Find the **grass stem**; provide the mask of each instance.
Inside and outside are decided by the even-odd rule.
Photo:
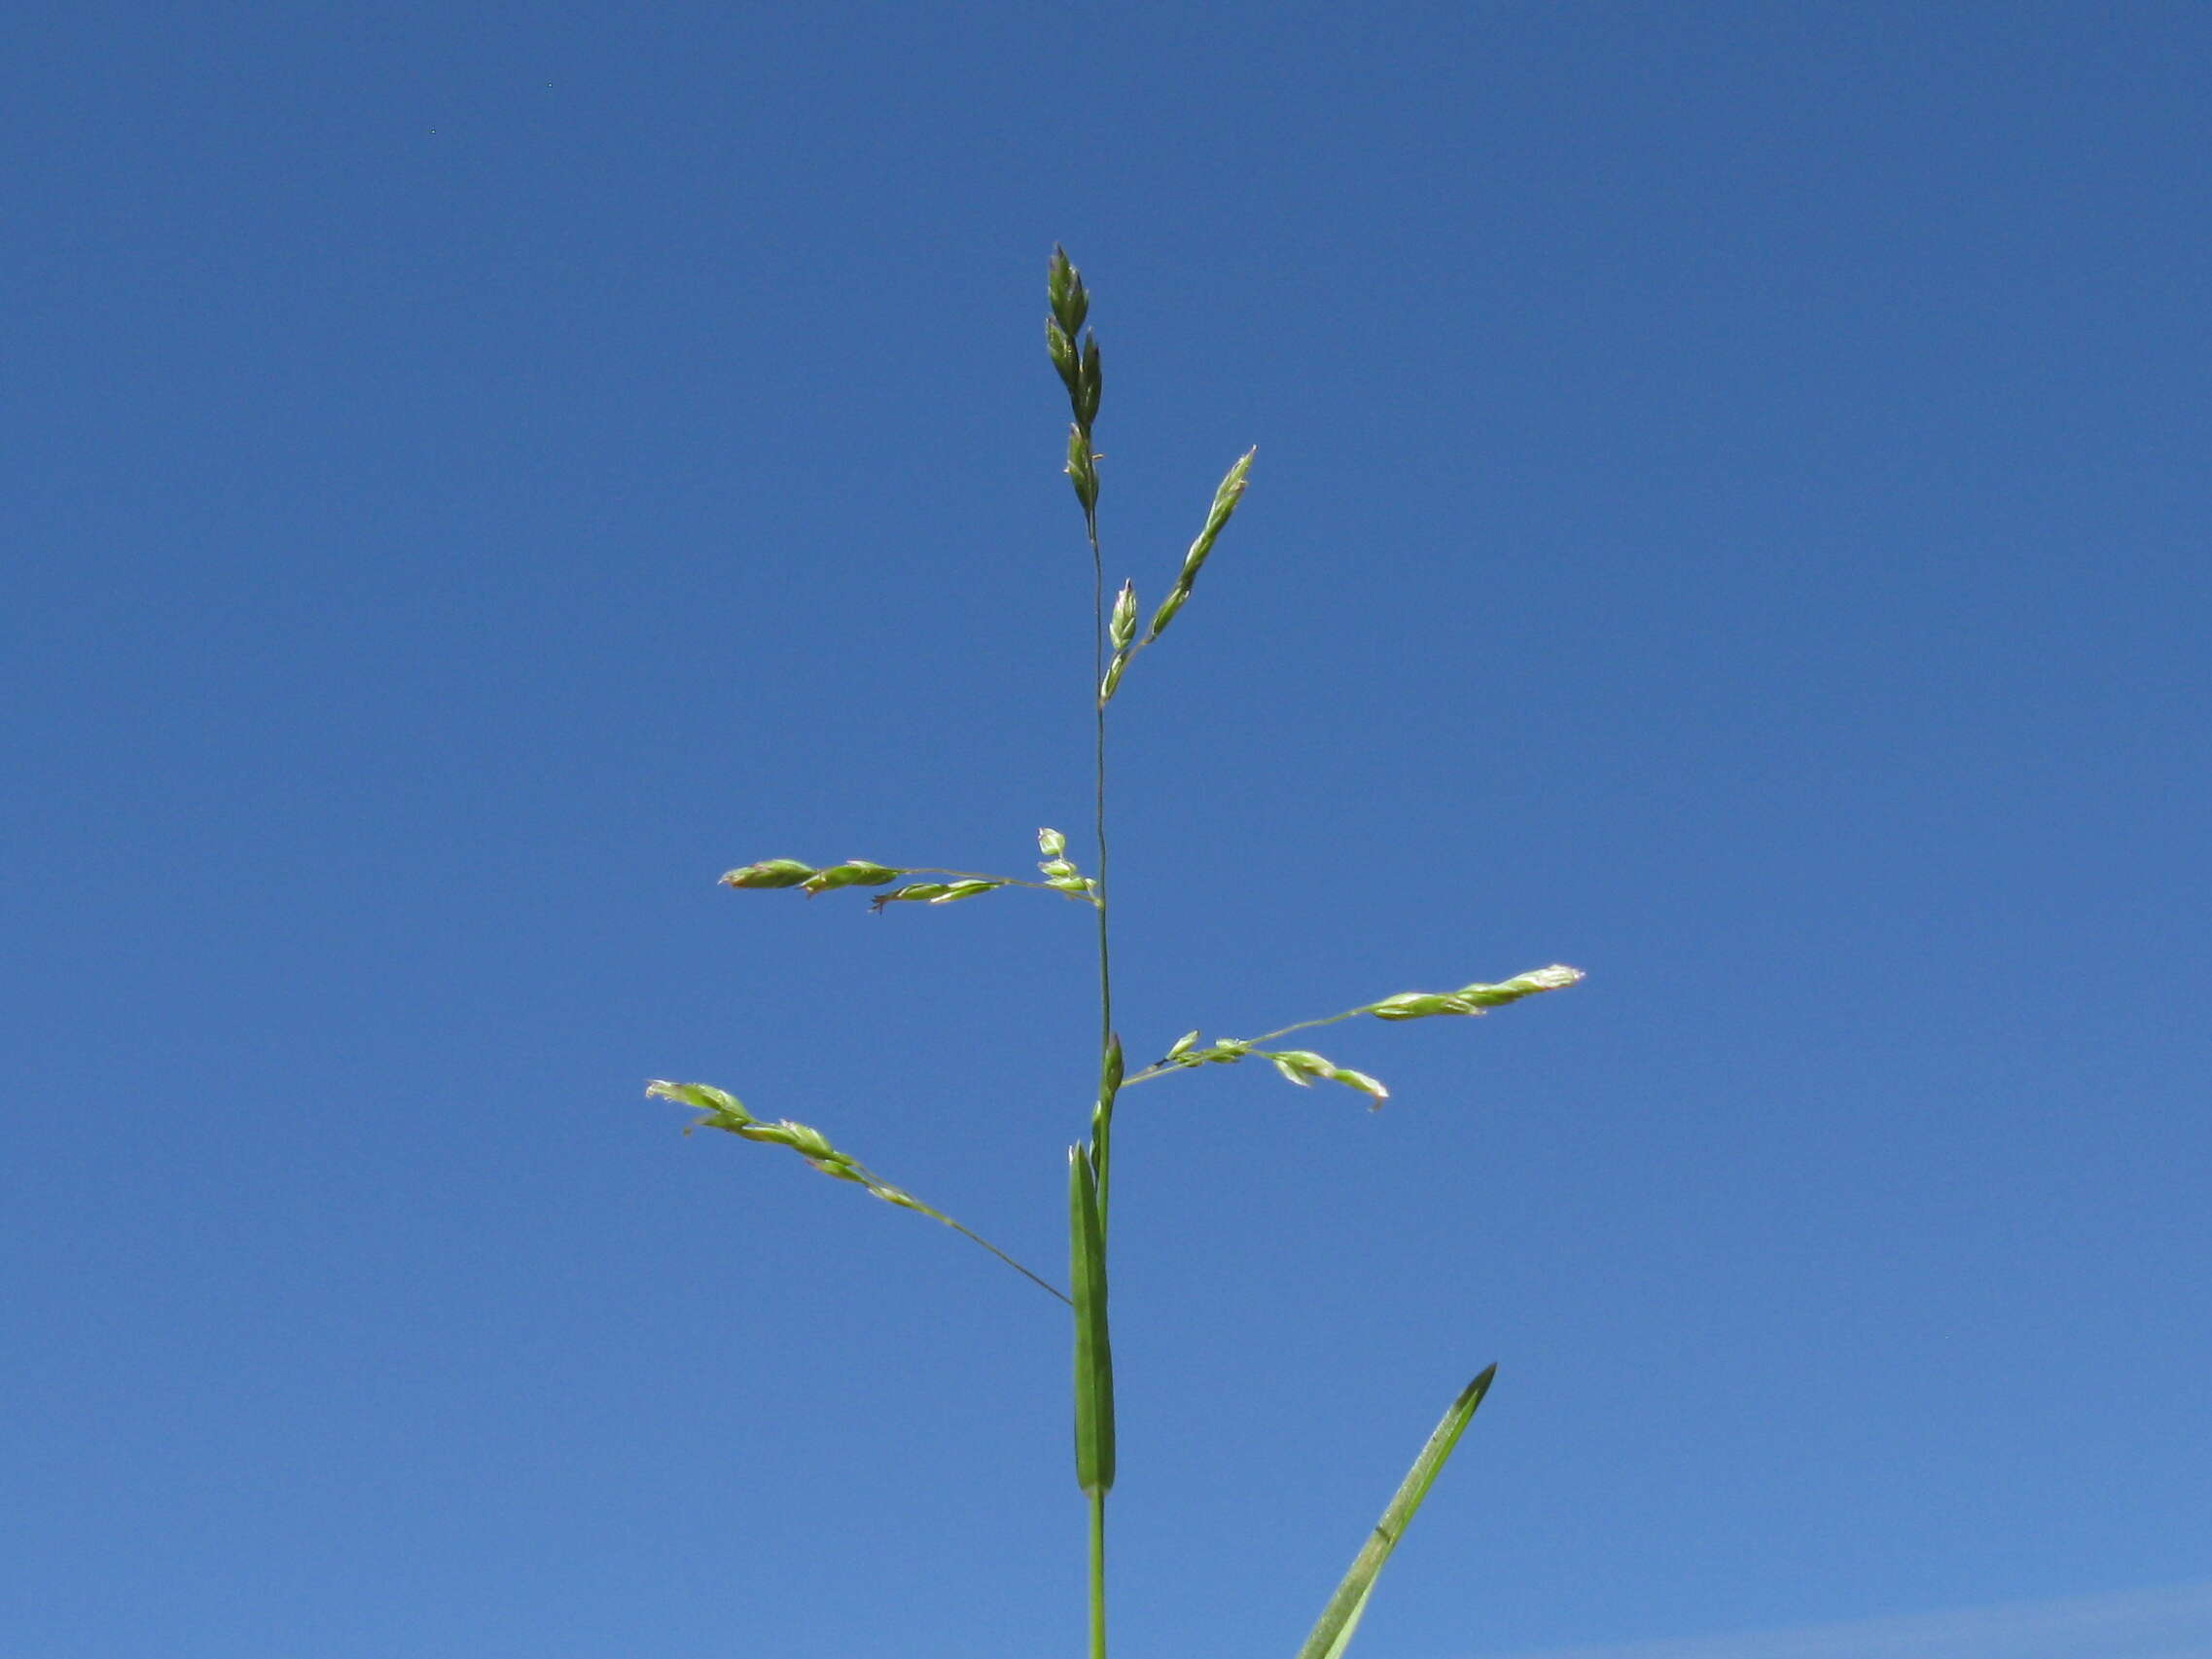
[[[1105,1587],[1105,1493],[1091,1494],[1089,1507],[1089,1547],[1088,1659],[1107,1659]]]
[[[1109,917],[1109,852],[1106,820],[1107,781],[1107,700],[1100,689],[1104,676],[1106,621],[1102,560],[1097,532],[1095,506],[1086,506],[1086,529],[1093,570],[1093,669],[1090,683],[1094,701],[1094,830],[1096,846],[1096,900],[1101,1077],[1114,1043]],[[1106,1659],[1105,1489],[1090,1493],[1088,1576],[1090,1659]],[[1099,1251],[1103,1258],[1107,1229],[1114,1092],[1102,1088],[1093,1117],[1090,1156],[1094,1167]]]
[[[1104,674],[1106,615],[1104,607],[1102,560],[1097,534],[1095,510],[1087,510],[1086,526],[1093,569],[1094,724],[1094,830],[1097,855],[1096,897],[1098,975],[1100,1007],[1100,1059],[1102,1070],[1113,1042],[1113,1017],[1109,917],[1109,852],[1106,820],[1107,777],[1107,700],[1099,690]],[[1113,1100],[1111,1094],[1101,1094],[1093,1135],[1101,1230],[1105,1230],[1109,1210],[1110,1140]]]

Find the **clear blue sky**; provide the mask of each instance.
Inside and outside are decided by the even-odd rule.
[[[843,1659],[1077,1652],[1082,1512],[1067,1460],[1065,1326],[1046,1298],[953,1237],[640,1098],[649,1076],[702,1078],[810,1123],[1022,1255],[1061,1265],[1062,1147],[1082,1131],[1093,1063],[1085,913],[1024,894],[872,920],[862,899],[720,891],[722,870],[764,855],[1022,868],[1038,824],[1079,830],[1087,803],[1088,567],[1060,462],[1066,406],[1041,349],[1044,259],[1057,238],[1085,267],[1105,352],[1105,560],[1157,598],[1228,462],[1258,443],[1253,488],[1187,610],[1117,701],[1120,1022],[1133,1051],[1566,960],[1587,985],[1482,1020],[1343,1027],[1319,1047],[1390,1082],[1390,1107],[1225,1069],[1131,1095],[1117,1138],[1120,1654],[1287,1657],[1443,1403],[1487,1360],[1501,1381],[1383,1584],[1355,1654],[1457,1659],[1697,1641],[2050,1603],[2196,1622],[2159,1656],[2212,1653],[2207,1062],[2212,17],[2203,6],[180,7],[19,7],[0,28],[7,372],[0,393],[7,1072],[0,1649],[31,1659]],[[1818,1650],[1778,1638],[1669,1650],[1753,1659]]]

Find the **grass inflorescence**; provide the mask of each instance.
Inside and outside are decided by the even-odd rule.
[[[1114,1120],[1118,1098],[1125,1087],[1205,1067],[1262,1059],[1293,1085],[1336,1082],[1379,1107],[1390,1094],[1380,1080],[1305,1048],[1271,1046],[1295,1032],[1368,1017],[1387,1023],[1445,1016],[1474,1016],[1580,982],[1581,970],[1555,965],[1445,992],[1406,992],[1243,1039],[1183,1033],[1151,1064],[1128,1073],[1114,1018],[1108,836],[1108,710],[1136,656],[1158,642],[1194,595],[1197,579],[1246,494],[1257,451],[1248,451],[1228,468],[1169,587],[1140,634],[1138,588],[1124,580],[1108,605],[1097,518],[1101,488],[1093,433],[1102,401],[1101,352],[1088,319],[1091,299],[1078,270],[1057,247],[1048,264],[1046,350],[1068,397],[1070,419],[1063,467],[1080,504],[1092,577],[1093,854],[1088,875],[1069,854],[1068,838],[1055,828],[1037,831],[1038,879],[854,858],[824,866],[771,857],[728,871],[720,882],[734,890],[796,889],[810,897],[847,887],[879,889],[870,903],[878,915],[894,904],[943,906],[1012,887],[1052,892],[1088,906],[1095,915],[1099,1048],[1098,1080],[1085,1137],[1067,1148],[1070,1281],[1065,1291],[960,1223],[881,1178],[811,1125],[757,1118],[728,1092],[707,1084],[656,1081],[647,1092],[700,1111],[695,1124],[754,1143],[785,1146],[822,1173],[956,1230],[1066,1305],[1072,1320],[1075,1475],[1088,1513],[1087,1634],[1090,1659],[1107,1659],[1105,1519],[1117,1462],[1108,1282]],[[1297,1659],[1339,1659],[1356,1630],[1377,1575],[1491,1385],[1496,1367],[1485,1368],[1454,1398],[1322,1612]]]

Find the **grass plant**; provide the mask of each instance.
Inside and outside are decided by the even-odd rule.
[[[1350,1088],[1377,1109],[1389,1095],[1381,1081],[1303,1048],[1267,1046],[1292,1033],[1367,1017],[1389,1023],[1444,1016],[1468,1017],[1579,982],[1581,971],[1557,965],[1450,991],[1399,992],[1330,1016],[1294,1022],[1256,1037],[1204,1040],[1195,1028],[1173,1040],[1159,1060],[1127,1073],[1114,1017],[1108,824],[1108,714],[1131,663],[1159,641],[1193,595],[1197,578],[1245,496],[1256,451],[1246,451],[1224,475],[1171,585],[1141,631],[1137,590],[1124,581],[1108,603],[1098,529],[1099,457],[1092,441],[1102,391],[1100,348],[1087,322],[1090,299],[1078,270],[1055,248],[1048,267],[1047,351],[1068,396],[1071,416],[1064,468],[1079,502],[1093,579],[1090,692],[1094,715],[1093,874],[1069,857],[1067,837],[1054,828],[1037,832],[1037,878],[854,860],[819,867],[789,858],[768,858],[727,872],[721,884],[738,890],[795,888],[810,896],[848,887],[881,889],[871,902],[878,912],[899,904],[948,905],[1011,887],[1052,893],[1094,912],[1099,1015],[1099,1078],[1085,1138],[1067,1148],[1070,1266],[1066,1292],[953,1218],[884,1180],[810,1125],[756,1118],[731,1094],[707,1084],[655,1081],[647,1093],[698,1110],[695,1124],[753,1142],[790,1147],[820,1172],[953,1229],[1066,1305],[1072,1322],[1075,1476],[1088,1513],[1087,1631],[1089,1659],[1107,1658],[1106,1504],[1115,1480],[1116,1445],[1108,1262],[1113,1133],[1117,1100],[1124,1089],[1213,1065],[1260,1059],[1300,1088],[1320,1080]],[[1350,1642],[1382,1569],[1491,1385],[1496,1366],[1481,1370],[1454,1398],[1323,1609],[1297,1659],[1338,1659]]]

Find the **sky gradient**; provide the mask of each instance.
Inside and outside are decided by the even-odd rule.
[[[2074,1659],[2092,1654],[2102,1659],[2199,1659],[2212,1649],[2212,1583],[2029,1604],[1865,1620],[1798,1629],[1615,1646],[1552,1649],[1519,1659]]]
[[[402,4],[22,7],[0,23],[8,337],[0,520],[9,1171],[0,1647],[37,1659],[517,1659],[1037,1655],[1080,1649],[1083,1507],[1068,1465],[1066,1328],[1045,1296],[954,1237],[641,1098],[648,1077],[700,1079],[824,1130],[885,1174],[1059,1278],[1064,1147],[1084,1132],[1095,1039],[1086,914],[1045,894],[872,917],[859,894],[730,893],[714,878],[762,856],[1026,870],[1037,826],[1086,827],[1089,575],[1042,332],[1046,253],[1063,240],[1086,272],[1103,344],[1104,568],[1157,601],[1226,466],[1257,443],[1251,491],[1175,626],[1114,703],[1118,1019],[1132,1054],[1563,960],[1588,982],[1479,1020],[1336,1027],[1315,1046],[1391,1085],[1386,1109],[1243,1066],[1149,1085],[1124,1106],[1116,1161],[1117,1653],[1287,1656],[1453,1390],[1492,1359],[1500,1380],[1379,1589],[1355,1655],[1800,1659],[1787,1632],[2165,1595],[2197,1634],[2072,1659],[2202,1659],[2212,1528],[2207,883],[2212,14],[2198,6],[527,7]],[[2041,1659],[1932,1636],[1911,1654]]]

